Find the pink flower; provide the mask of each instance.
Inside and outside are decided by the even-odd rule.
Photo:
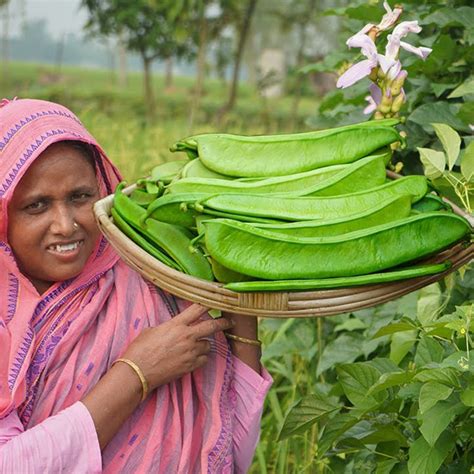
[[[380,88],[376,84],[372,83],[369,88],[370,94],[364,98],[369,102],[363,112],[365,114],[371,114],[376,110],[382,99],[382,92]]]
[[[401,39],[411,33],[419,33],[422,28],[418,25],[418,21],[405,21],[395,27],[392,34],[388,36],[388,41],[385,52],[385,57],[391,60],[395,60],[398,56],[400,47],[411,53],[415,54],[424,60],[431,53],[432,49],[424,47],[415,47],[405,42],[401,41]]]
[[[361,79],[369,75],[374,67],[378,66],[378,53],[375,44],[371,38],[365,34],[358,34],[349,38],[346,43],[350,47],[356,47],[360,48],[362,53],[367,59],[360,61],[352,66],[340,76],[337,82],[337,87],[341,88],[345,88],[350,86]]]

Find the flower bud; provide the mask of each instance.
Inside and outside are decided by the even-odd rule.
[[[378,108],[383,114],[386,114],[390,112],[392,104],[392,97],[390,91],[391,90],[387,90],[385,94],[383,96],[381,100],[381,102]]]
[[[394,99],[391,108],[392,112],[399,112],[401,108],[405,101],[405,97],[404,94],[398,94]]]
[[[405,80],[407,76],[407,71],[403,70],[401,70],[392,82],[391,87],[391,92],[393,96],[399,95],[403,86]]]

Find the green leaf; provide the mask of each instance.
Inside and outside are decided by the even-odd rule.
[[[325,424],[324,427],[323,432],[317,444],[317,452],[318,458],[323,457],[326,453],[338,439],[342,435],[359,421],[358,418],[347,413],[338,413]]]
[[[421,387],[419,398],[419,409],[421,414],[423,414],[431,408],[438,402],[442,400],[445,400],[449,397],[453,390],[453,388],[436,382],[428,382]]]
[[[318,376],[327,369],[334,366],[339,363],[346,363],[354,361],[358,356],[362,355],[363,338],[358,335],[343,334],[336,339],[332,341],[325,347],[317,368],[316,375]]]
[[[392,339],[390,346],[390,358],[394,363],[398,365],[412,348],[415,344],[417,339],[417,331],[407,331],[393,334]]]
[[[408,470],[409,474],[436,474],[443,462],[455,445],[455,439],[450,433],[444,433],[439,439],[435,446],[430,446],[421,435],[410,447],[409,451]]]
[[[396,459],[386,459],[388,460],[384,460],[377,463],[375,474],[390,474],[390,471],[391,473],[393,467],[400,462]]]
[[[433,362],[439,363],[443,360],[444,350],[440,343],[433,338],[429,336],[422,336],[417,348],[414,361],[416,366],[420,368]]]
[[[415,375],[414,380],[422,382],[438,382],[450,386],[459,387],[460,385],[458,377],[458,372],[456,369],[449,367],[445,368],[441,368],[425,369],[421,371]]]
[[[433,123],[432,125],[437,135],[441,142],[446,153],[448,166],[450,171],[453,167],[459,154],[461,141],[459,134],[451,127],[443,123]]]
[[[463,82],[460,86],[455,89],[448,95],[448,99],[454,99],[458,97],[463,97],[466,95],[470,94],[474,94],[474,78],[470,78]]]
[[[349,318],[344,322],[340,324],[337,325],[334,329],[335,332],[342,331],[350,331],[367,328],[367,326],[364,322],[357,318]]]
[[[429,134],[433,131],[432,123],[444,123],[449,125],[456,130],[470,133],[469,127],[461,120],[457,116],[459,107],[453,104],[450,104],[444,100],[439,102],[436,102],[424,104],[414,110],[406,120],[420,124]]]
[[[442,176],[446,165],[446,161],[445,154],[442,152],[425,148],[417,148],[420,155],[420,159],[424,167],[424,173],[428,179],[434,179],[438,178]]]
[[[365,363],[354,363],[337,366],[338,379],[348,399],[352,402],[355,407],[363,409],[368,409],[373,408],[381,404],[388,395],[383,391],[372,395],[368,395],[369,390],[379,379],[381,374],[378,370]]]
[[[416,329],[416,325],[406,319],[405,321],[396,322],[383,327],[376,332],[373,337],[374,339],[380,337],[387,335],[392,334],[399,332],[410,331]]]
[[[469,407],[474,407],[474,379],[472,379],[466,389],[464,389],[461,393],[460,397],[463,404]]]
[[[455,399],[450,401],[441,401],[424,413],[421,417],[422,423],[420,427],[420,431],[430,446],[434,446],[440,435],[448,426],[454,418],[457,415],[467,410],[467,407]]]
[[[441,302],[441,291],[440,287],[438,283],[434,283],[421,289],[419,293],[419,296],[417,304],[417,318],[423,326],[425,326],[432,322],[438,315],[438,310],[440,306]]]
[[[469,182],[474,182],[474,141],[472,141],[465,150],[463,155],[461,159],[461,172],[464,178]]]
[[[453,8],[446,7],[438,9],[421,20],[421,24],[427,25],[425,24],[435,23],[438,29],[450,25],[458,25],[470,28],[474,22],[474,9],[466,6],[463,7]]]
[[[413,378],[415,374],[412,372],[396,372],[394,373],[388,373],[382,374],[379,380],[369,389],[368,394],[376,393],[382,390],[395,386],[401,386],[406,384],[410,382]]]
[[[303,398],[299,401],[291,408],[286,417],[279,435],[278,440],[283,440],[293,435],[302,433],[307,430],[320,418],[333,412],[339,410],[338,406],[327,401],[327,397],[317,394],[313,394]]]

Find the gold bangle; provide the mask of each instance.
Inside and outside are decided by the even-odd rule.
[[[112,365],[118,362],[122,362],[130,366],[135,372],[139,378],[142,385],[142,396],[141,401],[142,403],[145,399],[148,393],[148,383],[142,371],[137,364],[132,361],[128,359],[123,358],[119,358],[115,360],[115,361]]]
[[[250,339],[239,336],[229,333],[225,332],[225,334],[226,338],[234,340],[240,342],[260,347],[262,344],[260,340],[256,339]]]

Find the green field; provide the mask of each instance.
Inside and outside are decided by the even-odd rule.
[[[156,164],[179,157],[169,152],[169,146],[182,137],[196,133],[217,131],[246,134],[276,133],[307,130],[305,119],[315,112],[318,102],[317,98],[306,97],[302,98],[294,127],[290,126],[291,117],[292,97],[288,96],[265,102],[254,88],[244,83],[240,84],[238,101],[234,111],[227,116],[223,122],[216,123],[216,114],[227,98],[227,86],[216,80],[206,81],[204,96],[191,124],[191,109],[194,98],[193,91],[194,79],[190,77],[176,77],[172,90],[165,90],[162,76],[154,76],[154,82],[157,105],[157,118],[152,124],[145,121],[145,107],[142,91],[142,79],[140,73],[129,73],[126,89],[118,87],[115,75],[111,71],[73,68],[62,68],[60,73],[52,66],[18,63],[12,63],[6,80],[0,81],[0,93],[1,97],[39,98],[62,103],[75,112],[103,147],[128,180],[132,181],[143,175]]]

